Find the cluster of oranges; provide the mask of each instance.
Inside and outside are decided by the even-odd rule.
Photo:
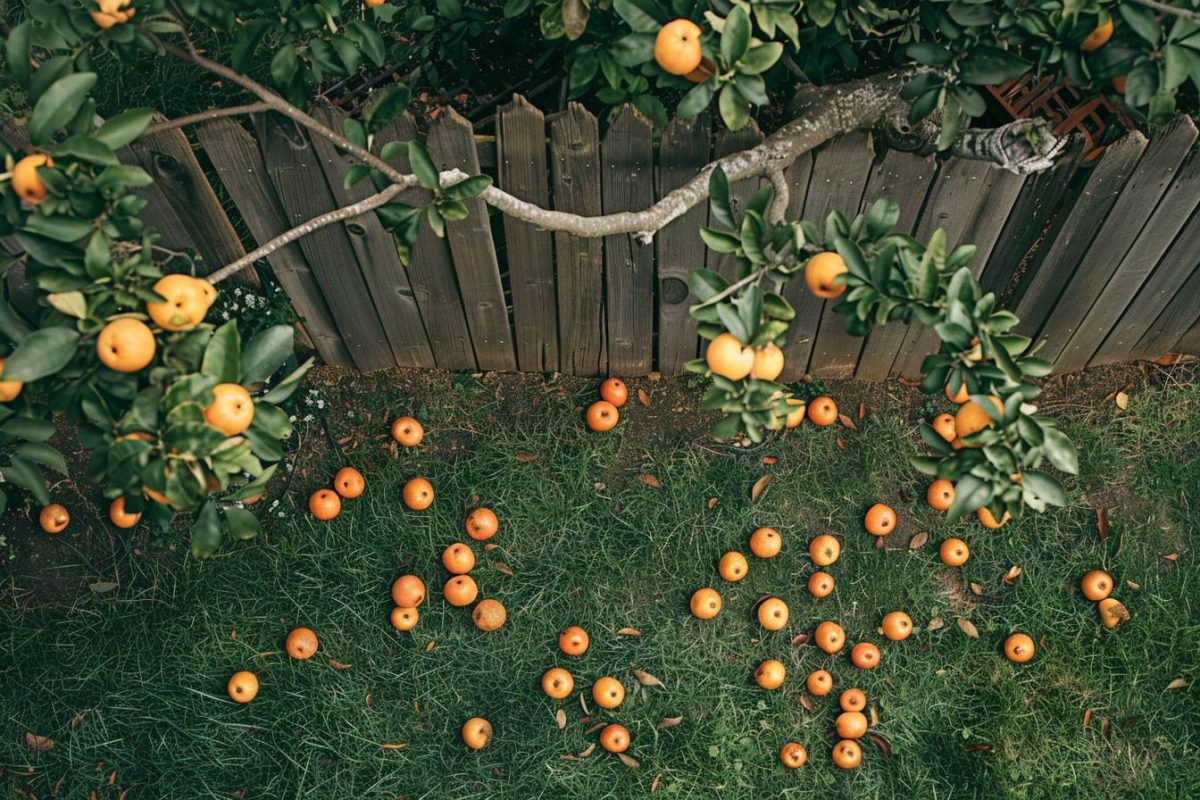
[[[586,422],[591,431],[606,432],[616,426],[620,418],[619,410],[628,401],[628,389],[626,385],[620,378],[610,377],[601,384],[599,391],[601,399],[592,403],[587,409],[585,415]]]
[[[625,699],[625,687],[616,677],[604,676],[593,682],[591,689],[592,700],[602,709],[611,710],[618,708]],[[545,694],[553,699],[560,700],[567,698],[575,688],[575,679],[570,671],[562,667],[551,667],[543,675],[540,683]],[[579,626],[569,626],[558,634],[558,646],[562,653],[571,657],[581,657],[589,648],[590,638],[585,629]],[[631,734],[626,727],[618,723],[609,723],[600,730],[599,743],[608,752],[620,754],[627,750],[631,742]]]
[[[297,660],[307,660],[317,653],[319,645],[318,636],[308,627],[298,627],[289,632],[285,640],[285,650],[290,657]],[[257,695],[260,687],[257,675],[253,671],[243,670],[237,672],[229,678],[226,688],[227,694],[235,703],[244,704],[251,702]]]
[[[1097,603],[1097,609],[1102,623],[1109,629],[1117,627],[1120,623],[1129,619],[1129,613],[1123,604],[1111,595],[1115,584],[1110,574],[1098,569],[1087,572],[1083,577],[1080,584],[1083,595],[1088,599]]]
[[[308,503],[309,510],[313,517],[323,521],[331,520],[340,513],[343,499],[353,499],[361,495],[365,489],[365,479],[359,471],[352,467],[344,467],[335,474],[333,481],[333,489],[323,488],[316,491],[310,496]]]

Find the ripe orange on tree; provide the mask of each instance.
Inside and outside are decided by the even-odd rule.
[[[410,510],[421,511],[426,509],[434,502],[435,494],[433,486],[429,480],[422,477],[418,477],[409,480],[403,488],[402,495],[405,504]]]
[[[878,665],[881,655],[877,646],[871,643],[865,642],[860,642],[853,647],[851,651],[851,662],[857,667],[861,669],[873,669]]]
[[[700,66],[703,56],[701,44],[702,29],[691,20],[684,18],[679,18],[666,23],[657,33],[654,48],[654,57],[659,66],[668,73],[679,76],[686,76]]]
[[[957,437],[957,433],[955,425],[955,416],[948,413],[940,413],[932,420],[931,425],[938,434],[947,442],[953,442]]]
[[[835,252],[823,252],[815,255],[806,263],[804,275],[806,286],[813,295],[823,299],[835,299],[845,291],[845,284],[834,280],[848,271],[846,263],[840,255]]]
[[[12,380],[4,380],[0,379],[0,403],[5,403],[10,402],[18,397],[23,387],[23,382]],[[5,359],[0,358],[0,378],[2,378],[4,367]]]
[[[455,575],[446,581],[443,588],[444,597],[449,604],[456,607],[465,607],[474,602],[478,596],[478,588],[476,582],[468,575]]]
[[[754,367],[755,353],[753,349],[746,346],[729,332],[723,332],[709,342],[705,356],[706,362],[711,372],[733,381],[739,381],[749,376]]]
[[[783,600],[777,597],[769,597],[760,603],[757,610],[757,618],[760,625],[767,630],[777,631],[786,626],[789,616],[789,608]]]
[[[942,477],[932,482],[927,489],[926,499],[931,508],[938,511],[947,511],[953,503],[955,495],[954,484]]]
[[[761,662],[755,670],[753,674],[756,683],[762,688],[768,690],[778,689],[784,682],[786,675],[786,669],[783,663],[776,659],[766,659]]]
[[[305,660],[313,656],[317,651],[319,645],[317,636],[312,630],[306,627],[297,627],[290,632],[286,638],[285,649],[291,658],[299,660]]]
[[[835,744],[832,753],[832,757],[836,766],[843,769],[852,769],[856,768],[860,765],[862,756],[861,748],[856,741],[848,739],[843,739]]]
[[[116,25],[128,22],[136,13],[136,8],[130,7],[133,0],[96,0],[100,10],[88,12],[92,20],[101,30],[107,30]]]
[[[958,439],[964,438],[995,425],[995,421],[989,413],[980,405],[973,400],[968,399],[959,409],[955,415],[955,428]],[[999,414],[1003,414],[1003,403],[996,395],[990,395],[989,399]]]
[[[460,542],[449,545],[442,553],[442,563],[450,574],[461,575],[470,572],[476,564],[475,553],[465,544]]]
[[[814,632],[814,641],[821,650],[831,655],[840,652],[845,644],[845,633],[842,627],[833,621],[822,621],[816,628]]]
[[[749,541],[749,546],[753,554],[760,558],[772,558],[780,552],[782,544],[782,538],[778,531],[769,527],[760,527],[751,534]]]
[[[620,416],[616,406],[605,400],[595,402],[588,407],[585,417],[588,427],[594,432],[607,432],[618,424]]]
[[[319,489],[310,496],[308,506],[313,517],[319,520],[325,521],[335,518],[341,511],[341,500],[337,493],[328,489]]]
[[[1008,659],[1016,663],[1025,663],[1032,659],[1035,653],[1034,643],[1031,637],[1023,633],[1012,633],[1004,642],[1004,652]]]
[[[498,518],[490,508],[482,507],[474,510],[467,517],[465,523],[466,531],[471,538],[480,541],[485,541],[495,535],[498,530]]]
[[[808,405],[808,418],[816,425],[822,427],[831,425],[838,420],[838,412],[836,404],[830,397],[822,395],[812,400]]]
[[[574,688],[574,680],[569,671],[560,667],[556,667],[547,670],[542,677],[541,683],[543,691],[550,697],[556,699],[566,698]]]
[[[390,613],[390,623],[397,631],[408,631],[415,627],[419,618],[419,611],[414,607],[405,607],[395,606]]]
[[[409,574],[398,577],[391,586],[391,596],[394,603],[398,606],[408,608],[415,608],[423,602],[426,596],[426,588],[424,583],[418,576]]]
[[[965,542],[961,539],[952,537],[943,541],[939,549],[939,556],[944,564],[951,567],[958,567],[965,563],[969,558],[970,554],[969,548]]]
[[[768,343],[762,347],[754,349],[754,361],[751,373],[751,377],[762,380],[773,381],[777,379],[784,369],[784,355],[781,349],[773,343]]]
[[[865,735],[868,727],[866,718],[861,711],[844,711],[835,719],[835,728],[838,736],[844,739],[857,739]]]
[[[606,751],[617,754],[625,752],[630,745],[631,737],[626,727],[617,723],[610,723],[601,731],[599,739],[601,745]]]
[[[1111,38],[1114,32],[1115,26],[1113,18],[1110,16],[1104,23],[1098,26],[1092,31],[1088,35],[1080,44],[1080,50],[1084,52],[1091,52],[1096,50],[1105,45]]]
[[[361,495],[365,489],[365,479],[359,471],[351,467],[344,467],[337,472],[333,482],[335,490],[342,498],[352,499]]]
[[[884,616],[881,623],[881,627],[885,636],[892,641],[900,641],[909,637],[913,629],[913,624],[909,615],[902,611],[892,611]]]
[[[256,696],[259,690],[259,682],[255,674],[249,671],[240,671],[231,676],[227,684],[227,693],[232,701],[243,704],[251,702]]]
[[[421,442],[424,435],[424,429],[420,422],[410,416],[402,416],[393,422],[391,428],[391,435],[396,442],[406,447],[417,447]]]
[[[980,508],[977,513],[978,519],[983,526],[990,529],[999,529],[1010,520],[1010,515],[1006,510],[999,521],[997,521],[991,511],[986,506]]]
[[[1093,601],[1100,601],[1106,598],[1111,594],[1113,587],[1112,577],[1106,572],[1102,570],[1092,570],[1085,574],[1081,581],[1081,590],[1086,598]]]
[[[110,505],[109,512],[110,520],[114,526],[123,529],[128,529],[137,525],[141,518],[141,513],[130,513],[125,510],[125,498],[122,496],[113,500]]]
[[[833,593],[835,586],[835,581],[831,575],[822,571],[813,573],[809,578],[807,585],[808,590],[814,598],[823,598],[828,596]]]
[[[164,302],[147,302],[146,309],[148,316],[162,329],[168,331],[186,331],[194,328],[203,321],[215,297],[215,289],[211,293],[205,289],[212,286],[205,281],[185,274],[170,274],[159,279],[153,286],[153,291],[164,298]]]
[[[39,514],[39,524],[42,530],[51,534],[57,534],[65,530],[70,521],[70,514],[63,504],[53,503],[43,507]]]
[[[721,558],[718,565],[718,571],[721,577],[727,581],[734,582],[742,580],[748,574],[748,564],[746,558],[740,553],[736,551],[727,551]]]
[[[117,372],[126,373],[136,372],[144,368],[153,360],[156,350],[156,343],[152,331],[140,320],[128,316],[109,321],[100,332],[96,342],[96,350],[99,360],[107,367]]]
[[[889,534],[896,528],[896,515],[893,509],[883,503],[876,503],[868,509],[864,519],[864,526],[867,532],[873,535],[882,536]]]
[[[950,383],[944,389],[945,396],[952,402],[961,405],[969,401],[970,397],[969,390],[965,381],[960,381],[959,387],[957,391],[952,393],[950,389]]]
[[[861,689],[855,688],[850,688],[842,692],[839,696],[839,706],[843,711],[850,712],[857,711],[861,712],[866,706],[866,695]]]
[[[493,735],[492,725],[485,719],[480,717],[472,717],[465,722],[461,730],[461,735],[465,744],[472,749],[478,750],[486,747]]]
[[[840,555],[840,543],[832,534],[822,533],[811,540],[809,546],[810,557],[815,565],[822,567],[828,566],[836,562]]]
[[[815,696],[823,696],[827,695],[832,691],[833,685],[832,675],[826,670],[822,669],[811,672],[806,679],[806,687],[811,694]]]
[[[610,710],[618,707],[624,701],[625,693],[623,685],[616,679],[610,676],[605,676],[600,678],[593,684],[591,692],[593,700],[599,707]]]
[[[1097,608],[1101,620],[1105,627],[1111,629],[1117,627],[1120,623],[1129,620],[1129,613],[1123,604],[1115,598],[1108,597],[1098,601]]]
[[[786,428],[791,429],[795,428],[801,425],[806,416],[807,406],[805,401],[795,398],[788,398],[785,404],[793,409],[786,414],[785,421]]]
[[[11,174],[11,185],[15,193],[23,200],[31,205],[35,205],[42,202],[48,194],[47,188],[37,172],[38,167],[52,167],[53,163],[48,154],[36,153],[25,156],[15,164]]]
[[[722,606],[722,599],[716,591],[710,588],[702,588],[695,591],[691,597],[689,606],[692,615],[700,619],[710,619],[716,616]]]
[[[807,759],[807,752],[803,746],[795,742],[788,742],[781,748],[780,755],[780,759],[784,766],[790,769],[794,769],[803,766]]]
[[[576,656],[582,655],[589,647],[589,637],[586,631],[580,626],[569,626],[559,633],[558,644],[561,650],[567,655]]]
[[[614,406],[618,408],[622,407],[626,402],[628,398],[628,389],[625,383],[619,378],[611,377],[603,382],[600,387],[600,395],[601,399],[610,403]]]
[[[254,403],[248,391],[237,383],[221,383],[212,388],[213,401],[204,411],[204,418],[207,423],[221,431],[227,436],[238,436],[250,427],[255,411]]]
[[[505,607],[499,601],[492,599],[485,599],[478,603],[472,613],[473,622],[479,630],[486,632],[494,631],[502,627],[506,620],[507,614]]]

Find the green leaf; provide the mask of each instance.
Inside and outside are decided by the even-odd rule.
[[[765,44],[752,47],[740,58],[737,64],[738,71],[745,74],[754,75],[760,74],[771,68],[781,57],[783,50],[783,45],[778,42],[770,42]]]
[[[661,21],[656,18],[638,3],[633,2],[633,0],[614,0],[612,5],[613,9],[629,26],[634,32],[645,33],[656,33],[662,25]]]
[[[202,374],[213,378],[222,383],[238,382],[241,370],[241,354],[240,337],[236,320],[231,320],[221,326],[214,332],[205,349],[200,370]]]
[[[32,143],[36,145],[46,145],[56,132],[72,120],[97,80],[97,74],[90,72],[80,72],[60,78],[40,97],[29,119],[28,132]]]
[[[631,33],[619,39],[610,46],[608,52],[617,63],[626,67],[637,67],[652,60],[655,42],[655,36],[648,33]]]
[[[763,309],[766,316],[772,319],[784,321],[790,321],[795,318],[796,312],[788,301],[783,297],[777,294],[771,293],[766,293],[763,299]]]
[[[54,308],[64,315],[80,319],[86,318],[88,310],[85,295],[80,291],[59,292],[46,294],[46,301]]]
[[[310,358],[267,392],[260,399],[260,403],[282,403],[290,397],[306,373],[310,370],[314,363],[314,359]]]
[[[694,117],[708,107],[715,91],[715,85],[713,81],[704,81],[691,88],[680,101],[676,109],[676,113],[679,117],[686,118]]]
[[[729,185],[727,177],[722,167],[718,165],[710,175],[709,184],[709,197],[710,215],[715,221],[731,231],[737,229],[733,216],[729,196]]]
[[[277,50],[270,64],[270,70],[273,82],[278,86],[283,87],[290,83],[300,67],[300,61],[291,42],[285,44]]]
[[[42,442],[26,442],[16,446],[15,453],[19,456],[30,461],[42,464],[65,476],[70,473],[64,458],[58,450]]]
[[[249,510],[232,506],[225,509],[225,518],[233,538],[240,540],[247,540],[256,537],[262,530],[261,524],[255,515]]]
[[[955,499],[948,511],[946,517],[947,521],[952,522],[969,513],[973,512],[989,503],[993,496],[993,486],[972,474],[968,474],[960,478],[955,485]]]
[[[273,25],[272,20],[260,18],[251,20],[239,26],[235,38],[230,57],[230,65],[239,72],[246,72],[257,49],[265,34]]]
[[[22,230],[59,242],[68,243],[73,243],[90,234],[92,229],[90,220],[57,215],[52,216],[38,213],[29,215]]]
[[[487,175],[477,175],[466,178],[457,183],[447,187],[443,191],[443,196],[447,199],[453,201],[460,201],[475,197],[492,185],[492,178]]]
[[[1043,510],[1046,504],[1062,507],[1066,505],[1066,494],[1060,483],[1051,476],[1039,471],[1025,471],[1022,476],[1023,497],[1027,505],[1039,511]]]
[[[718,98],[718,105],[722,119],[730,130],[737,130],[747,125],[749,121],[749,104],[742,96],[734,84],[728,83],[722,89]]]
[[[70,362],[77,350],[80,334],[72,328],[52,326],[35,331],[23,339],[11,356],[7,358],[4,367],[5,379],[31,382],[58,372]]]
[[[10,73],[21,87],[28,89],[32,72],[31,55],[31,38],[33,19],[26,19],[12,28],[5,42],[5,57]]]
[[[751,23],[748,15],[742,6],[735,6],[726,18],[720,41],[720,54],[727,65],[733,65],[746,54],[751,39]]]
[[[1078,470],[1078,457],[1074,446],[1068,437],[1058,429],[1054,428],[1043,427],[1045,438],[1043,449],[1049,461],[1058,469],[1069,474],[1076,474]]]
[[[40,505],[45,505],[49,503],[50,499],[43,475],[38,468],[26,460],[14,455],[10,457],[9,464],[3,468],[3,479],[29,491]]]
[[[979,85],[989,85],[1001,83],[1012,78],[1018,77],[1028,71],[1032,65],[1031,62],[1011,52],[987,45],[976,45],[960,63],[959,78],[965,83]]]
[[[424,144],[418,140],[409,141],[408,154],[411,167],[421,186],[427,189],[436,191],[439,187],[439,173],[430,156]]]
[[[411,92],[407,86],[400,84],[392,84],[374,93],[364,112],[364,120],[368,129],[372,131],[378,131],[402,115],[407,107],[411,99]]]
[[[507,18],[511,18],[516,17],[526,12],[531,4],[532,0],[506,0],[503,10],[503,15]]]
[[[908,57],[921,64],[929,66],[943,66],[950,63],[952,55],[945,47],[937,43],[928,41],[909,44],[904,51]]]
[[[0,423],[0,432],[26,441],[37,442],[44,442],[50,439],[55,433],[55,426],[50,422],[25,416],[12,416]]]
[[[1159,46],[1162,34],[1162,27],[1151,10],[1138,6],[1133,3],[1121,3],[1118,8],[1120,15],[1133,31],[1155,48]]]
[[[110,147],[96,138],[78,135],[73,135],[53,148],[52,152],[55,162],[66,159],[73,159],[103,166],[117,165],[120,163]]]
[[[741,245],[741,241],[736,235],[716,231],[706,228],[701,228],[699,232],[702,239],[707,247],[718,253],[731,253],[736,252]]]
[[[727,280],[717,273],[703,268],[691,270],[688,277],[688,283],[693,293],[702,304],[725,290],[729,285]]]
[[[208,501],[202,507],[193,525],[191,541],[191,555],[196,558],[205,558],[214,554],[220,546],[222,536],[221,525],[217,507],[212,501]]]
[[[247,344],[241,356],[241,372],[240,381],[245,385],[253,385],[264,381],[276,372],[292,354],[294,347],[294,328],[289,325],[276,325],[267,328],[254,336]]]

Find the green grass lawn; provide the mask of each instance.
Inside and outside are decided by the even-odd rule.
[[[295,474],[262,539],[201,563],[155,548],[141,536],[118,542],[119,588],[97,593],[87,586],[115,575],[83,573],[60,600],[32,602],[38,572],[10,567],[0,614],[0,791],[6,796],[136,798],[633,798],[648,795],[735,798],[1188,798],[1200,795],[1200,612],[1193,540],[1200,503],[1200,385],[1181,371],[1163,387],[1138,383],[1123,414],[1110,401],[1088,412],[1080,392],[1062,391],[1050,400],[1081,447],[1081,476],[1069,481],[1070,506],[987,532],[974,523],[946,524],[924,505],[924,483],[906,461],[918,443],[915,391],[854,385],[830,387],[851,414],[869,390],[868,413],[855,430],[803,428],[750,453],[716,449],[689,421],[676,433],[673,408],[695,408],[696,394],[673,383],[632,382],[651,390],[651,410],[632,399],[620,428],[605,436],[586,433],[577,410],[595,386],[524,379],[423,378],[419,389],[378,379],[349,383],[325,371],[329,437],[315,424],[302,426]],[[442,601],[440,551],[463,536],[465,509],[476,499],[498,511],[502,529],[473,572],[483,594],[508,606],[508,625],[487,635]],[[829,762],[835,698],[801,704],[803,676],[820,666],[831,670],[838,689],[858,685],[868,693],[890,754],[866,739],[862,767],[843,773]],[[850,641],[876,641],[884,651],[880,668],[868,673],[792,639],[826,618],[842,623]],[[363,469],[369,488],[331,523],[314,522],[304,510],[307,495],[346,463]],[[738,585],[721,583],[714,563],[762,524],[782,531],[784,550],[775,560],[750,559],[750,576]],[[833,596],[815,602],[806,592],[808,538],[828,529],[844,542]],[[423,575],[432,590],[413,633],[398,634],[388,626],[389,583],[404,571]],[[1110,632],[1075,587],[1092,567],[1110,570],[1133,620]],[[420,412],[428,430],[425,447],[392,455],[380,435],[398,411]],[[620,721],[632,731],[636,770],[600,750],[578,760],[604,720]],[[583,711],[577,695],[603,674],[617,676],[629,692],[614,712]],[[862,511],[877,500],[898,510],[901,529],[883,549],[861,527]],[[767,634],[753,621],[752,606],[767,593],[782,596],[792,609],[786,630]],[[302,623],[319,633],[322,650],[308,662],[293,662],[280,652],[287,631]],[[414,474],[432,478],[439,496],[427,513],[405,511],[399,489]],[[698,621],[686,612],[689,593],[706,584],[720,589],[726,605],[716,620]],[[255,670],[262,684],[258,700],[240,707],[224,697],[225,680],[241,668]],[[538,688],[541,672],[557,664],[571,669],[577,690],[566,702],[551,701]],[[883,612],[907,609],[919,629],[907,642],[889,643],[875,631]],[[782,659],[790,672],[781,691],[764,692],[749,680],[754,665],[767,656]],[[1002,658],[1000,642],[1017,629],[1041,644],[1035,661],[1018,667]],[[102,525],[61,538],[61,563],[44,563],[42,576],[78,567],[70,548],[108,535]],[[465,750],[458,728],[474,714],[491,720],[496,739],[480,753]],[[558,653],[555,633],[569,623],[587,627],[593,645],[580,659]],[[941,566],[936,545],[950,534],[967,538],[973,556],[960,571]],[[788,739],[808,747],[808,765],[784,771],[776,754]],[[631,664],[662,679],[666,688],[638,688]],[[750,503],[750,486],[765,473],[775,475],[758,503]],[[26,747],[26,730],[54,739],[49,752]],[[1097,537],[1096,505],[1108,507],[1108,539]],[[1024,570],[1012,586],[1001,579],[1013,564]],[[928,530],[928,544],[909,550],[908,539]],[[682,724],[657,731],[656,722],[678,715]],[[980,638],[964,635],[959,619],[974,623]]]

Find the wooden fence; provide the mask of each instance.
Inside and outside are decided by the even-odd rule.
[[[302,318],[311,342],[326,362],[370,370],[393,366],[558,372],[578,375],[676,373],[703,349],[689,310],[688,271],[700,265],[730,276],[732,259],[706,250],[696,233],[709,214],[701,205],[660,231],[653,245],[640,245],[627,235],[588,239],[548,232],[492,212],[476,199],[465,221],[448,223],[444,240],[423,224],[409,268],[402,266],[390,236],[372,214],[326,228],[278,250],[266,260]],[[1183,116],[1148,138],[1132,132],[1088,165],[1070,156],[1045,173],[1020,177],[979,161],[926,157],[894,150],[877,156],[868,133],[846,135],[801,158],[787,170],[790,218],[822,219],[833,208],[850,216],[884,195],[900,202],[900,229],[924,239],[941,226],[952,243],[972,242],[979,248],[971,267],[984,286],[1021,317],[1020,333],[1047,339],[1043,352],[1059,371],[1174,352],[1200,353],[1200,155],[1195,124]],[[709,116],[671,122],[656,147],[649,123],[630,109],[617,114],[602,135],[597,118],[576,103],[548,117],[519,96],[497,114],[495,137],[476,136],[468,122],[448,109],[433,123],[426,140],[438,167],[490,173],[501,188],[525,200],[585,215],[640,209],[690,179],[704,163],[762,140],[758,130],[715,131]],[[167,247],[193,248],[215,268],[301,221],[371,194],[369,181],[347,191],[342,183],[350,165],[331,145],[278,115],[259,115],[248,128],[225,118],[196,126],[196,148],[179,129],[144,137],[130,154],[156,178],[145,218],[163,232]],[[831,304],[813,298],[796,279],[785,290],[797,313],[786,348],[785,381],[804,375],[877,380],[917,376],[923,357],[938,346],[935,333],[921,325],[888,324],[863,339],[849,336]],[[374,146],[415,137],[416,125],[407,115],[375,138]],[[229,197],[254,241],[240,241],[217,196]],[[732,186],[734,204],[744,203],[761,184],[756,178]],[[315,115],[340,130],[340,111],[318,106]],[[420,203],[423,192],[413,191],[406,201]]]

